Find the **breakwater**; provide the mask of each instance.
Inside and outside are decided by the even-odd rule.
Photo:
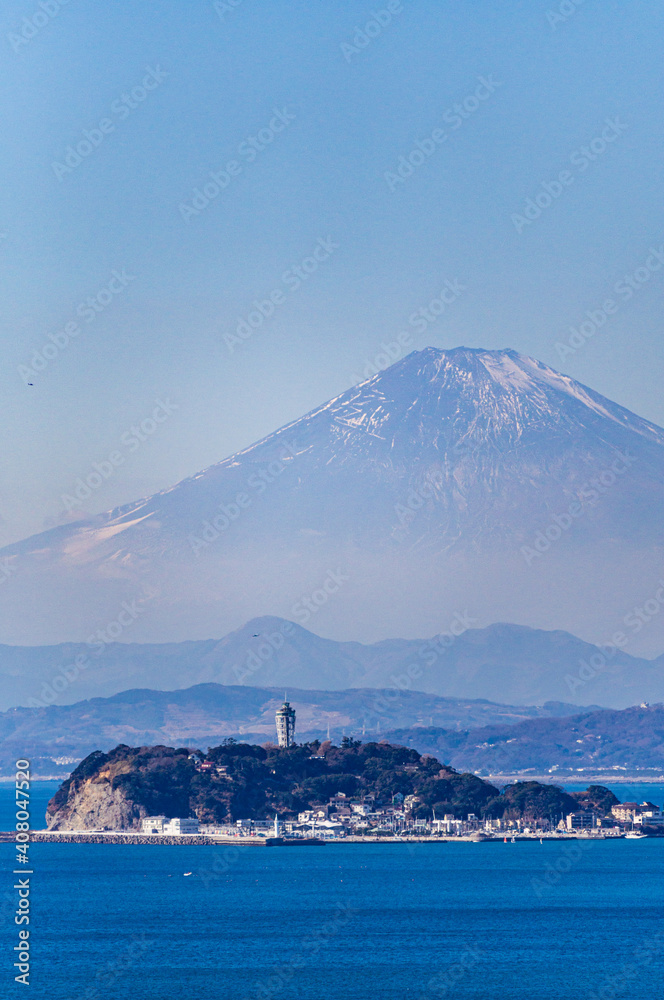
[[[180,835],[149,835],[127,832],[83,832],[69,831],[63,832],[35,831],[30,833],[30,843],[73,843],[106,844],[211,846],[230,845],[242,847],[299,846],[319,846],[325,844],[322,840],[315,838],[286,839],[270,837],[225,837],[221,835],[188,834]],[[14,842],[15,832],[0,832],[0,842]]]

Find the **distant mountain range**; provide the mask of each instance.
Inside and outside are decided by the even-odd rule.
[[[425,691],[443,698],[471,700],[481,697],[497,703],[523,706],[562,702],[582,706],[590,704],[621,708],[638,703],[664,700],[664,656],[649,662],[614,650],[612,655],[565,632],[537,630],[515,625],[498,624],[482,629],[464,628],[462,615],[453,631],[426,639],[394,639],[368,645],[324,639],[296,624],[273,616],[256,619],[222,639],[166,644],[68,643],[50,647],[0,647],[0,710],[18,706],[69,704],[85,699],[116,695],[130,688],[175,689],[210,683],[256,687],[343,691],[348,688],[384,688],[379,710],[364,710],[369,728],[390,715],[389,704],[399,691]],[[422,708],[422,718],[437,714]]]
[[[332,692],[293,690],[288,694],[297,711],[297,742],[330,737],[338,744],[344,734],[369,742],[383,739],[433,754],[456,768],[485,774],[528,772],[532,774],[614,769],[664,768],[664,706],[659,705],[616,711],[551,703],[540,708],[495,704],[487,701],[440,698],[417,691],[388,692],[374,689],[356,689]],[[203,684],[179,691],[130,690],[107,699],[98,698],[68,706],[54,706],[43,709],[16,709],[0,714],[0,774],[11,774],[17,756],[29,756],[36,774],[67,774],[76,762],[95,750],[107,751],[119,743],[133,746],[160,745],[197,747],[204,750],[228,737],[260,744],[275,740],[274,714],[284,695],[280,690]]]
[[[622,630],[629,653],[654,655],[664,649],[664,615],[648,612],[632,626],[625,625],[634,608],[656,602],[664,545],[664,431],[572,379],[516,352],[460,348],[448,352],[429,348],[411,355],[243,451],[152,496],[36,535],[3,549],[2,636],[14,643],[56,643],[70,638],[151,642],[222,634],[253,617],[268,613],[312,625],[329,635],[367,640],[388,635],[430,635],[469,615],[477,626],[503,620],[569,631],[603,643]],[[87,472],[82,469],[79,493],[85,496]],[[493,697],[480,686],[474,694]]]
[[[0,767],[11,769],[17,754],[28,754],[42,773],[52,768],[52,758],[81,757],[96,749],[108,749],[119,743],[134,745],[214,745],[229,735],[262,743],[275,739],[275,711],[283,699],[283,690],[221,685],[208,683],[177,691],[130,690],[107,699],[97,698],[67,706],[54,706],[43,709],[14,709],[0,714]],[[557,703],[537,708],[502,705],[484,701],[440,698],[417,691],[400,691],[396,697],[385,698],[384,692],[364,688],[331,692],[290,689],[288,695],[297,709],[297,739],[325,738],[329,729],[331,736],[340,741],[344,733],[359,733],[367,739],[380,738],[385,729],[425,725],[455,729],[514,722],[576,712],[576,707]]]
[[[620,711],[596,710],[565,718],[538,718],[511,725],[495,724],[463,732],[421,727],[398,730],[388,733],[385,738],[438,756],[452,766],[485,774],[523,774],[529,771],[534,775],[579,772],[579,780],[583,780],[583,772],[613,771],[618,775],[625,771],[633,775],[646,769],[655,770],[664,776],[664,704],[631,708]]]

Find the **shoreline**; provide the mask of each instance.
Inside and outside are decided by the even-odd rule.
[[[326,840],[311,838],[235,837],[219,835],[184,834],[180,835],[146,835],[129,831],[119,831],[106,833],[77,831],[35,831],[30,833],[30,843],[119,844],[141,846],[163,845],[168,846],[180,846],[295,847],[324,846],[328,844],[358,844],[365,843],[388,844],[437,843],[500,843],[550,841],[562,842],[577,841],[591,842],[625,840],[625,834],[605,836],[561,833],[557,834],[514,834],[495,836],[468,834],[457,836],[431,836],[393,837],[351,836]],[[0,831],[0,843],[12,843],[16,840],[14,831]],[[646,834],[644,839],[663,839],[655,835]]]
[[[477,775],[484,780],[491,783],[501,782],[508,783],[530,781],[535,781],[545,784],[556,784],[560,785],[571,784],[627,784],[631,785],[638,784],[664,784],[664,774],[645,776],[595,774],[585,775],[566,774],[554,775],[550,774],[536,775],[514,773],[516,774]]]

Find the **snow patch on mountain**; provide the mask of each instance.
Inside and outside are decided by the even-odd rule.
[[[57,627],[39,635],[72,637],[66,621],[108,605],[110,621],[120,600],[149,584],[157,596],[151,604],[149,637],[210,634],[267,611],[288,615],[301,599],[317,591],[329,570],[341,568],[351,581],[316,614],[335,622],[345,632],[380,634],[379,620],[407,634],[435,630],[449,613],[471,604],[488,622],[499,617],[574,631],[600,641],[618,627],[636,593],[648,590],[651,571],[660,573],[664,538],[664,431],[564,374],[517,352],[462,348],[446,351],[425,347],[246,448],[157,493],[80,522],[60,526],[6,548],[1,555],[21,563],[4,593],[10,621],[25,620],[26,633],[33,627],[35,592]],[[525,563],[520,551],[561,519],[570,524],[531,566]],[[593,494],[592,481],[609,472],[619,454],[630,454],[629,471]],[[102,582],[113,577],[112,600],[97,594]],[[572,503],[582,512],[572,519],[565,514]],[[589,635],[587,621],[603,623]]]

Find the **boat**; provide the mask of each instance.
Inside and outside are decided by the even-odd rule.
[[[625,839],[643,839],[647,836],[645,834],[632,831],[625,833]]]

